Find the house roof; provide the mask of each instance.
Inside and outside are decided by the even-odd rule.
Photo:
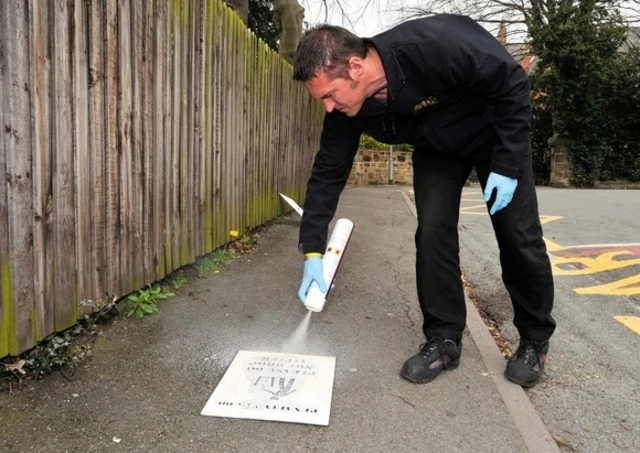
[[[536,69],[540,59],[536,56],[531,54],[529,45],[525,43],[508,43],[503,45],[506,49],[518,63],[520,63],[527,73],[528,75]]]

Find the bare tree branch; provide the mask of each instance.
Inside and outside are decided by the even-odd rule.
[[[497,32],[497,26],[504,24],[508,27],[510,35],[518,35],[528,34],[528,30],[533,26],[548,23],[549,18],[557,12],[560,7],[575,6],[591,10],[602,7],[619,11],[628,26],[640,23],[640,0],[427,0],[418,6],[399,8],[405,18],[414,18],[430,16],[439,13],[454,13],[467,15],[485,26],[493,32]]]

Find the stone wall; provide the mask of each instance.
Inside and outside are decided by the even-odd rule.
[[[393,181],[389,181],[389,151],[374,151],[361,149],[357,152],[349,179],[347,184],[360,185],[383,185],[387,184],[412,185],[412,181],[413,173],[411,159],[411,152],[397,151],[393,151]]]

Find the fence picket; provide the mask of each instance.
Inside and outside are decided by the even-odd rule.
[[[72,14],[68,2],[54,2],[54,39],[52,45],[54,49],[53,70],[54,90],[53,101],[55,118],[52,144],[55,151],[53,158],[53,177],[54,255],[54,265],[52,270],[54,277],[53,298],[55,302],[55,330],[62,330],[74,324],[77,318],[77,309],[78,297],[74,275],[76,270],[75,191],[74,183],[75,179],[73,105],[74,99],[72,90],[73,86],[72,61],[73,50],[71,46]]]
[[[11,308],[12,302],[12,287],[10,269],[10,261],[8,223],[7,175],[6,156],[6,151],[3,145],[0,150],[0,286],[0,358],[19,349],[11,344],[15,341],[15,324]],[[0,92],[6,93],[11,80],[7,71],[7,54],[10,41],[10,29],[5,23],[8,16],[9,7],[8,2],[0,2]],[[8,131],[4,127],[8,118],[5,118],[6,102],[6,97],[0,95],[0,124],[3,144]]]
[[[105,270],[107,277],[107,287],[106,291],[115,296],[123,294],[120,276],[121,272],[120,249],[120,218],[119,151],[118,128],[119,55],[118,24],[118,13],[117,0],[106,0],[105,5],[105,124],[105,151],[106,225],[106,236],[105,243],[107,266]]]
[[[49,17],[50,9],[48,2],[33,2],[31,11],[30,45],[33,53],[31,82],[32,88],[33,142],[33,197],[34,223],[33,227],[34,269],[34,335],[41,339],[45,333],[54,331],[54,319],[53,306],[44,298],[52,295],[53,285],[53,257],[52,210],[53,200],[52,196],[51,139],[51,109],[52,105],[51,94],[51,62]],[[0,211],[0,218],[4,217]]]
[[[87,21],[86,2],[82,0],[75,0],[73,12],[73,58],[72,62],[73,72],[73,95],[74,149],[76,180],[74,186],[76,201],[76,221],[75,226],[76,246],[76,294],[93,294],[92,255],[91,249],[93,225],[93,219],[91,213],[91,159],[93,155],[93,147],[89,145],[89,127],[88,118],[89,114],[87,56]]]
[[[108,267],[106,249],[107,228],[106,219],[106,138],[105,106],[106,88],[106,60],[105,56],[106,16],[104,2],[90,2],[88,16],[88,92],[89,103],[88,140],[91,146],[91,163],[90,178],[91,204],[90,208],[92,224],[91,257],[92,267],[90,271],[92,276],[93,294],[100,299],[105,295],[107,284],[107,273]]]

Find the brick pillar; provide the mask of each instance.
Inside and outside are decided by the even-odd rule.
[[[569,142],[569,138],[565,136],[555,135],[548,141],[551,149],[551,163],[550,180],[549,182],[552,187],[569,187],[570,183],[569,182],[571,172],[568,157],[567,143]]]

